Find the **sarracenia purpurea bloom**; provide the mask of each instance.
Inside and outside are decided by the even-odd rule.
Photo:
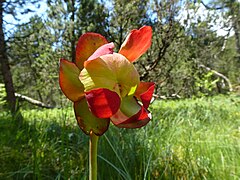
[[[118,53],[113,53],[114,43],[108,43],[106,39],[101,35],[96,33],[85,33],[79,38],[76,49],[76,62],[74,63],[64,59],[60,60],[59,80],[61,89],[68,99],[70,99],[74,104],[75,116],[80,127],[85,134],[93,133],[98,136],[102,135],[108,128],[110,121],[119,128],[138,128],[147,124],[151,118],[151,114],[148,109],[154,90],[154,83],[150,82],[141,82],[139,75],[133,64],[140,56],[146,52],[151,45],[152,31],[151,26],[144,26],[138,30],[135,29],[130,32],[121,46]]]

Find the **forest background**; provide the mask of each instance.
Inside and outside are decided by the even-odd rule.
[[[27,100],[26,96],[53,107],[60,107],[67,102],[60,91],[58,83],[58,74],[59,58],[64,58],[74,61],[76,43],[81,34],[91,31],[99,33],[105,36],[109,42],[114,42],[117,51],[128,32],[144,25],[150,25],[153,29],[153,36],[151,49],[135,64],[141,76],[141,80],[156,82],[156,97],[165,98],[183,98],[207,96],[239,89],[240,77],[239,73],[240,61],[240,2],[236,0],[198,1],[181,1],[177,0],[171,1],[166,0],[158,1],[141,0],[132,1],[118,0],[108,1],[86,0],[74,0],[68,1],[58,0],[36,1],[21,1],[1,0],[1,24],[0,28],[1,40],[1,61],[0,82],[6,90],[6,99],[12,111],[16,110],[20,100]],[[30,107],[26,103],[23,107]],[[17,102],[16,96],[20,98]]]

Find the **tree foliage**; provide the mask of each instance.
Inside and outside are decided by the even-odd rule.
[[[135,29],[145,25],[151,25],[153,29],[153,34],[152,45],[150,49],[136,64],[141,76],[141,80],[155,81],[157,88],[155,93],[159,96],[173,97],[171,98],[210,95],[218,93],[226,93],[229,89],[228,84],[223,77],[228,78],[235,87],[240,83],[239,70],[239,12],[239,2],[234,0],[230,1],[220,0],[216,1],[212,1],[206,4],[202,1],[197,2],[174,0],[165,0],[157,1],[143,0],[123,1],[117,0],[111,1],[85,0],[73,0],[69,1],[61,0],[49,0],[40,3],[47,7],[44,17],[35,15],[30,18],[29,23],[18,23],[13,34],[7,34],[6,29],[3,33],[7,36],[5,52],[9,62],[11,69],[14,87],[18,93],[28,96],[48,104],[60,106],[64,102],[58,86],[58,62],[60,58],[66,58],[71,61],[75,61],[75,47],[78,39],[83,33],[91,31],[99,33],[103,35],[110,41],[114,42],[116,49],[119,49],[124,40],[126,35],[131,29]],[[12,1],[3,1],[3,16],[10,12],[16,20],[18,18],[17,14],[24,14],[32,11],[27,4],[31,3],[33,4],[38,1]],[[220,19],[224,19],[221,28],[227,30],[226,35],[220,35],[214,26]],[[200,8],[205,8],[207,12],[204,17],[197,13]],[[2,76],[0,76],[0,83],[4,82]],[[3,22],[4,28],[7,22]],[[224,76],[218,76],[220,74]]]

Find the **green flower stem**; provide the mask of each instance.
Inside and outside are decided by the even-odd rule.
[[[97,148],[99,136],[95,135],[92,131],[90,134],[89,152],[89,180],[97,180]]]

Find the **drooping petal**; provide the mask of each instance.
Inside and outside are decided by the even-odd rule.
[[[128,119],[121,123],[116,125],[117,127],[122,128],[140,128],[146,125],[151,119],[151,113],[149,113],[143,106],[140,111],[136,114],[132,116]]]
[[[83,67],[84,61],[85,61],[101,46],[108,43],[106,39],[102,35],[95,33],[85,33],[79,38],[76,49],[76,63],[79,69],[81,70]]]
[[[88,61],[91,60],[95,59],[103,55],[109,54],[113,54],[113,52],[114,44],[112,43],[107,43],[109,44],[105,44],[98,48],[88,59]]]
[[[150,113],[143,107],[137,103],[136,99],[131,96],[129,96],[122,99],[121,107],[120,107],[119,111],[110,118],[114,125],[118,126],[116,127],[127,128],[137,128],[141,127],[145,125],[150,121],[151,117]]]
[[[93,133],[100,136],[101,135],[105,133],[103,132],[106,132],[109,126],[110,120],[111,119],[101,119],[94,116],[89,110],[88,105],[85,98],[83,98],[83,99],[79,101],[74,103],[74,108],[75,114],[78,124],[81,129],[85,134],[89,135],[90,131],[93,131]]]
[[[142,101],[144,108],[148,108],[152,98],[154,90],[155,84],[152,82],[140,82],[140,84],[139,84],[135,93],[135,97],[136,97],[140,100]]]
[[[98,89],[91,90],[87,92],[86,93],[86,97],[88,104],[89,108],[94,115],[99,118],[108,118],[110,117],[117,112],[120,107],[121,100],[117,93],[109,90],[107,89],[100,88]]]
[[[114,54],[110,54],[104,55],[96,59],[90,61],[86,61],[84,66],[86,67],[81,71],[79,78],[84,85],[86,91],[97,88],[106,88],[113,91],[117,92],[122,97],[126,96],[129,92],[133,94],[135,92],[136,88],[140,81],[139,75],[133,64],[128,61],[125,57],[120,54],[116,53],[112,53]]]
[[[68,98],[72,101],[77,101],[84,97],[84,87],[82,83],[80,82],[79,77],[80,71],[76,65],[75,64],[64,59],[61,59],[60,62],[59,78],[59,82],[61,89],[66,96]]]
[[[121,47],[119,51],[119,53],[123,55],[131,62],[133,62],[138,59],[141,55],[145,53],[151,45],[152,32],[152,28],[149,26],[144,26],[138,30],[135,29],[130,32],[130,33],[125,40]]]

